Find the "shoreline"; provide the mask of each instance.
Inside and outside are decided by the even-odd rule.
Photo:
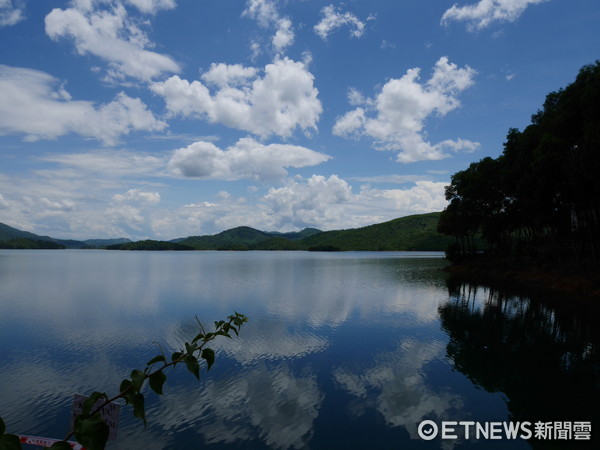
[[[583,299],[600,301],[600,275],[588,273],[577,272],[569,268],[551,267],[540,267],[533,264],[529,265],[512,261],[502,260],[486,257],[475,257],[453,262],[442,270],[465,281],[481,282],[502,287],[505,283],[529,290],[540,291],[556,294],[565,294],[579,296]]]

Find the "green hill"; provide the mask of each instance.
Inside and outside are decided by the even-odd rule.
[[[431,251],[443,251],[455,239],[437,233],[437,224],[440,216],[439,212],[409,216],[382,223],[355,229],[328,231],[324,232],[314,228],[307,228],[301,231],[285,233],[260,231],[250,227],[243,226],[230,229],[214,235],[194,236],[172,240],[168,242],[151,240],[132,242],[126,239],[112,239],[79,241],[55,239],[47,236],[40,236],[13,228],[0,223],[0,243],[10,248],[42,248],[40,241],[70,248],[104,247],[109,249],[132,250],[269,250],[360,251],[406,251],[410,250]]]
[[[14,228],[0,222],[0,242],[5,243],[12,240],[17,239],[21,240],[18,248],[41,248],[39,242],[48,242],[59,245],[58,247],[52,246],[45,246],[42,248],[86,248],[87,246],[84,242],[73,240],[65,240],[57,239],[47,236],[42,236],[32,233]],[[33,242],[38,242],[38,244],[34,244]],[[29,243],[32,246],[28,246]]]
[[[199,250],[322,250],[326,251],[339,250],[403,250],[444,251],[453,239],[437,233],[437,224],[440,213],[434,213],[409,216],[382,223],[356,229],[329,231],[325,232],[312,228],[308,228],[298,232],[288,233],[264,232],[248,227],[237,227],[211,236],[196,236],[170,241],[190,246]]]
[[[179,243],[151,240],[144,240],[140,241],[109,245],[105,247],[108,250],[131,250],[142,251],[149,250],[153,251],[162,250],[160,251],[169,250],[183,251],[190,250],[194,250],[194,248],[188,245],[184,245]]]
[[[406,251],[410,250],[427,251],[444,251],[453,240],[437,232],[437,224],[441,213],[436,212],[427,214],[409,216],[382,223],[355,229],[331,231],[321,233],[305,238],[300,241],[305,248],[311,250],[343,250],[378,251]]]
[[[196,236],[189,237],[172,241],[183,245],[187,245],[200,250],[247,250],[250,246],[273,237],[269,234],[246,226],[240,226],[214,235]]]

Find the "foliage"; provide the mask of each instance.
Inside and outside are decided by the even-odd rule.
[[[132,406],[134,416],[140,419],[146,426],[146,420],[143,389],[146,381],[154,392],[159,395],[163,395],[163,386],[167,378],[165,369],[182,363],[199,381],[200,377],[201,361],[203,359],[207,372],[215,362],[215,352],[206,345],[219,336],[230,338],[232,333],[238,336],[241,326],[249,319],[245,316],[236,312],[225,321],[214,322],[214,331],[208,333],[198,319],[199,332],[189,343],[185,341],[184,348],[168,356],[161,350],[160,354],[149,360],[143,370],[136,369],[131,372],[129,378],[124,379],[120,385],[118,394],[112,397],[103,392],[93,392],[84,403],[82,413],[75,417],[73,429],[64,440],[49,447],[58,450],[71,448],[66,441],[74,435],[78,442],[89,450],[101,450],[105,447],[109,433],[109,429],[102,419],[101,414],[102,409],[111,403],[119,399],[124,399],[127,404]],[[4,423],[0,417],[0,450],[20,449],[21,445],[17,436],[5,434],[5,427]]]
[[[502,155],[495,159],[489,157],[473,163],[467,169],[454,174],[446,191],[446,198],[450,203],[440,216],[438,231],[455,237],[462,254],[474,253],[473,236],[480,232],[487,244],[489,251],[497,255],[517,257],[542,262],[564,260],[576,266],[597,266],[600,255],[600,161],[600,61],[581,69],[574,83],[548,95],[542,109],[532,116],[531,124],[521,132],[515,128],[509,130]]]
[[[169,242],[153,240],[141,240],[143,241],[130,242],[119,244],[110,245],[106,246],[106,249],[113,250],[149,250],[153,251],[162,250],[175,250],[177,251],[194,250],[191,246],[178,243]]]
[[[0,248],[7,249],[66,249],[65,245],[60,244],[56,242],[50,241],[36,240],[28,238],[14,238],[7,241],[0,242]]]

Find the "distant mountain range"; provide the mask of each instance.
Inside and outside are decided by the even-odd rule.
[[[42,236],[32,233],[14,228],[0,222],[0,248],[73,248],[77,249],[90,248],[102,248],[108,245],[132,242],[127,238],[110,239],[67,240],[54,238],[47,236]]]
[[[433,213],[409,216],[382,223],[355,229],[328,231],[324,232],[314,228],[306,228],[299,232],[282,233],[278,232],[267,232],[244,226],[233,228],[214,235],[192,236],[165,241],[148,240],[133,242],[127,239],[94,239],[82,241],[56,239],[46,236],[40,236],[0,224],[0,245],[15,239],[28,239],[34,241],[50,242],[69,248],[88,248],[93,247],[126,250],[302,250],[325,251],[378,251],[382,250],[397,251],[419,250],[424,251],[444,251],[453,239],[436,232],[440,213]]]

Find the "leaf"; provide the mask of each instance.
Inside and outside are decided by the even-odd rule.
[[[131,373],[131,378],[133,387],[136,392],[140,392],[142,387],[145,380],[145,374],[139,370],[133,370]]]
[[[210,369],[213,364],[215,359],[215,355],[213,350],[209,348],[205,348],[202,352],[201,357],[206,360],[207,366],[207,370],[211,370]]]
[[[88,416],[94,406],[102,397],[107,398],[106,394],[105,393],[97,392],[93,392],[85,401],[83,405],[82,416]]]
[[[194,375],[199,381],[199,371],[200,369],[198,360],[193,356],[185,356],[184,360],[189,371],[194,374]]]
[[[95,413],[92,417],[84,419],[80,417],[75,420],[75,434],[77,441],[89,450],[104,450],[109,434],[109,428],[102,419],[99,413]]]
[[[71,450],[72,448],[71,446],[68,442],[64,441],[60,441],[55,443],[50,447],[49,446],[50,449],[61,450]]]
[[[147,366],[149,366],[157,362],[166,362],[164,355],[158,355],[146,363]]]
[[[185,344],[186,352],[189,356],[193,355],[194,351],[198,348],[196,344],[191,345],[186,342]]]
[[[160,395],[162,395],[163,394],[162,387],[164,383],[166,380],[166,376],[162,371],[158,371],[153,374],[149,377],[149,384],[152,390],[156,393]]]
[[[172,360],[173,362],[180,359],[182,357],[183,353],[179,352],[174,352],[172,355]]]
[[[143,420],[144,424],[145,427],[146,425],[145,411],[144,404],[144,397],[141,393],[137,393],[132,396],[132,404],[134,408],[134,416],[139,418]]]
[[[204,332],[203,334],[202,332],[197,335],[196,336],[192,341],[194,343],[195,343],[199,340],[204,338]]]
[[[0,450],[21,450],[22,448],[20,441],[18,436],[11,434],[2,434],[0,437]]]
[[[3,435],[5,433],[6,427],[4,422],[2,418],[0,416],[0,435]]]

